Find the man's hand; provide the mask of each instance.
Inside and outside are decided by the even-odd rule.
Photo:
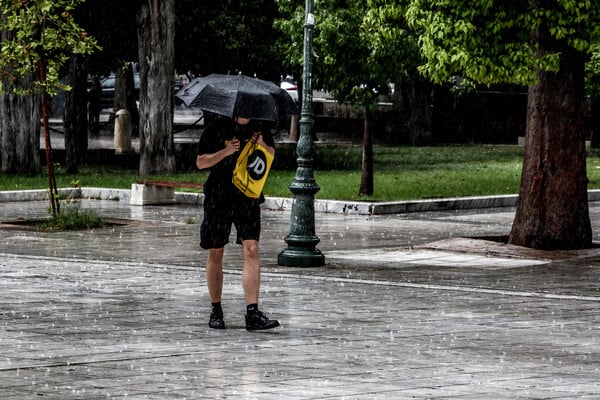
[[[262,132],[254,132],[252,136],[251,140],[253,143],[257,143],[264,147],[270,154],[274,156],[275,150],[274,148],[266,144],[263,139]]]
[[[227,156],[233,155],[235,152],[239,151],[240,147],[240,142],[238,138],[234,137],[227,145],[225,149],[226,155]]]

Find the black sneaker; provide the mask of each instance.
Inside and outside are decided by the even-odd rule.
[[[210,316],[209,327],[215,329],[225,329],[225,325],[222,311],[220,312],[213,311]]]
[[[265,314],[258,310],[249,314],[246,314],[245,318],[246,324],[246,330],[250,331],[271,329],[279,326],[279,321],[269,319]]]

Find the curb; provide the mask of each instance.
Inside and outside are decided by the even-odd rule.
[[[322,213],[351,214],[358,215],[375,215],[398,214],[434,211],[445,211],[471,209],[515,207],[518,200],[518,195],[501,195],[497,196],[482,196],[400,201],[396,202],[351,202],[331,200],[314,200],[314,206],[315,212]],[[81,191],[81,198],[100,200],[120,201],[130,203],[131,190],[125,189],[90,188],[83,187]],[[47,190],[0,191],[0,202],[44,201],[48,199]],[[295,200],[291,198],[267,197],[262,207],[272,210],[290,211]],[[185,204],[198,206],[203,204],[204,195],[200,193],[176,192],[175,197],[176,204]],[[588,202],[600,201],[600,190],[589,190],[588,195]],[[59,189],[59,194],[66,198],[71,195],[73,189]]]

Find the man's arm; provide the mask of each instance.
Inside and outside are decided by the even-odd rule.
[[[234,137],[227,145],[226,147],[214,153],[202,154],[197,156],[196,165],[198,169],[204,169],[209,168],[215,165],[227,157],[232,155],[239,150],[240,146],[239,139]]]

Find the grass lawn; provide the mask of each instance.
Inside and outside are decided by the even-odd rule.
[[[314,176],[321,189],[315,198],[325,199],[387,201],[464,196],[518,194],[522,164],[523,148],[519,146],[470,145],[464,146],[409,147],[374,146],[374,196],[358,197],[361,175],[362,148],[358,146],[316,147],[314,158]],[[106,166],[83,165],[77,175],[67,175],[59,166],[55,172],[58,187],[71,187],[75,182],[84,187],[131,188],[131,183],[141,179],[136,170],[127,170]],[[47,177],[44,172],[38,176],[0,175],[0,190],[44,189],[48,187]],[[267,196],[290,197],[289,186],[295,176],[295,169],[272,169],[264,191]],[[588,152],[587,169],[590,189],[600,189],[600,150],[593,149]],[[208,173],[204,171],[193,171],[153,176],[146,179],[204,182]],[[278,150],[277,157],[284,157],[287,165],[295,165],[295,152],[293,148]]]

